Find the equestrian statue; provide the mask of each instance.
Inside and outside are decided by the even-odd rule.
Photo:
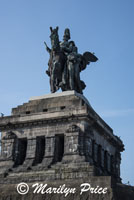
[[[45,41],[44,43],[47,51],[50,55],[49,61],[48,64],[48,68],[46,71],[47,74],[50,78],[50,84],[51,92],[54,93],[59,89],[61,88],[62,91],[74,90],[79,93],[82,94],[86,86],[84,82],[80,78],[80,72],[85,69],[87,65],[91,62],[95,62],[99,59],[93,54],[95,53],[87,52],[83,53],[83,55],[82,55],[78,53],[78,49],[74,41],[69,41],[70,39],[70,31],[67,27],[64,32],[63,41],[61,42],[59,41],[58,28],[57,26],[54,30],[51,26],[50,28],[51,34],[50,33],[51,47],[50,49],[47,45]]]

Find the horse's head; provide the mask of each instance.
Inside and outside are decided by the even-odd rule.
[[[59,45],[59,38],[58,31],[58,27],[57,27],[54,29],[53,30],[51,26],[50,28],[51,33],[50,37],[51,41],[51,49],[54,50],[59,50],[60,46]]]

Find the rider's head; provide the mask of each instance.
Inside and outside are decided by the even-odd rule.
[[[64,40],[69,40],[70,38],[70,31],[67,27],[64,32],[63,39]]]

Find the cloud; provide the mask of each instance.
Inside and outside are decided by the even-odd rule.
[[[132,115],[134,114],[134,109],[126,109],[122,110],[112,110],[100,111],[99,114],[103,117],[121,117],[125,116]]]

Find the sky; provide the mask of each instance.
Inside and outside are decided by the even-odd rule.
[[[37,0],[0,0],[0,88],[0,112],[10,116],[11,109],[28,101],[30,97],[44,95],[50,93],[49,80],[45,73],[47,66],[49,56],[44,47],[44,40],[50,48],[50,26],[54,27],[59,26],[59,36],[62,41],[65,28],[70,28],[71,36],[71,40],[74,40],[80,54],[82,54],[86,51],[94,52],[99,59],[96,63],[91,63],[81,74],[81,78],[87,85],[83,95],[87,98],[94,109],[105,121],[113,130],[115,135],[119,136],[122,139],[125,146],[125,150],[122,154],[121,175],[123,183],[127,183],[129,181],[131,185],[134,185],[134,126],[134,36],[134,1],[132,0],[73,0]]]

